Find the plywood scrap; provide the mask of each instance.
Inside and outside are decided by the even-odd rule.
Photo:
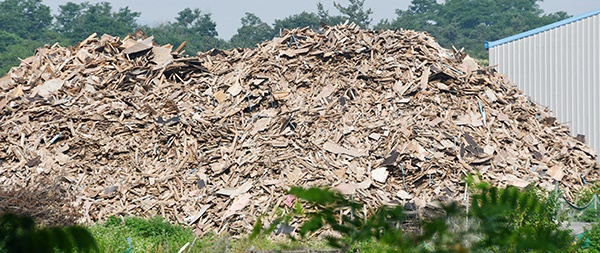
[[[236,198],[228,209],[224,214],[222,219],[225,220],[247,206],[249,203],[252,195],[248,193],[246,193],[241,195]]]
[[[387,169],[387,167],[380,167],[371,171],[371,176],[373,179],[374,180],[380,183],[385,183],[389,175],[389,173]]]
[[[155,70],[161,69],[165,67],[171,63],[174,59],[172,55],[171,54],[171,48],[169,47],[152,47],[152,51],[153,55],[152,61],[156,64],[153,68]]]
[[[560,166],[554,165],[556,166],[553,166],[548,169],[548,173],[551,178],[557,181],[561,181],[562,180],[564,176],[564,172],[562,168]]]
[[[250,180],[239,187],[237,188],[224,188],[220,189],[215,193],[223,195],[228,196],[231,198],[233,198],[241,194],[243,194],[247,192],[253,187],[253,184]]]
[[[328,141],[324,143],[323,148],[323,149],[335,154],[343,154],[351,156],[356,157],[364,156],[366,154],[355,148],[346,148],[339,145],[335,143]]]
[[[396,196],[403,200],[408,200],[413,198],[412,195],[407,192],[403,190],[399,190],[396,194]]]
[[[517,176],[512,174],[509,174],[505,176],[504,179],[505,180],[507,185],[515,186],[516,187],[520,188],[524,188],[529,185],[529,182],[526,181],[522,179]]]
[[[123,53],[128,54],[132,54],[141,52],[152,48],[153,47],[152,42],[153,44],[153,37],[150,37],[138,42],[132,43],[123,51]]]
[[[46,98],[50,95],[59,91],[63,86],[65,81],[61,79],[52,79],[45,82],[41,85],[37,86],[33,89],[32,96],[39,95],[45,98]]]
[[[372,182],[370,179],[368,179],[360,183],[342,183],[334,187],[334,189],[339,191],[343,194],[350,195],[356,194],[356,190],[359,189],[367,189],[371,186]]]

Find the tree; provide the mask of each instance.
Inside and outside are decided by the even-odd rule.
[[[55,28],[62,36],[69,38],[72,44],[82,40],[94,32],[100,34],[106,33],[115,36],[124,36],[135,31],[138,26],[136,19],[140,16],[140,12],[133,12],[129,7],[121,8],[116,12],[112,12],[112,5],[108,2],[103,2],[92,4],[88,2],[84,2],[80,4],[70,2],[59,6],[59,12],[56,18]]]
[[[218,32],[216,30],[216,23],[212,19],[210,13],[203,14],[199,9],[190,10],[190,8],[186,8],[178,13],[177,21],[174,25],[189,29],[193,33],[201,36],[205,36],[214,37],[218,36]]]
[[[329,11],[324,8],[323,4],[319,2],[320,3],[317,3],[318,16],[320,21],[325,23],[329,25],[336,25],[342,23],[346,20],[346,18],[340,15],[334,16],[329,15]]]
[[[396,19],[392,21],[383,20],[373,28],[378,30],[391,29],[400,29],[398,28],[412,29],[422,31],[427,31],[433,34],[437,32],[439,23],[443,23],[439,17],[439,13],[441,9],[441,4],[438,4],[436,0],[413,0],[412,3],[407,10],[396,9]]]
[[[46,43],[49,44],[62,40],[57,34],[49,29],[53,20],[49,7],[42,4],[42,0],[6,0],[0,2],[0,75],[4,75],[12,67],[19,65],[20,61],[19,58],[23,59],[33,54],[35,49]]]
[[[273,38],[275,34],[274,30],[266,23],[262,21],[259,17],[252,13],[246,13],[244,17],[241,18],[242,27],[238,28],[237,33],[231,37],[230,43],[235,47],[252,47],[259,43]]]
[[[22,38],[31,39],[38,39],[50,26],[52,19],[50,8],[42,3],[42,0],[7,0],[3,1],[0,1],[0,30],[15,34]]]
[[[302,12],[285,18],[280,20],[275,20],[273,27],[274,32],[276,33],[283,29],[288,29],[309,27],[313,29],[317,29],[320,27],[322,22],[328,25],[336,25],[344,22],[348,20],[366,28],[372,19],[369,17],[372,13],[372,9],[364,10],[364,0],[350,0],[350,5],[346,7],[334,2],[334,6],[343,15],[330,15],[329,11],[325,9],[321,2],[317,3],[317,13],[309,12]]]
[[[545,14],[538,4],[542,0],[500,0],[496,1],[482,0],[448,0],[442,3],[438,3],[434,0],[413,0],[407,10],[396,10],[397,17],[391,21],[384,20],[377,25],[375,29],[397,29],[402,28],[428,32],[433,35],[438,43],[445,47],[455,46],[459,48],[464,47],[468,53],[477,58],[487,58],[487,53],[482,45],[485,40],[493,41],[548,24],[568,17],[567,13],[561,12]]]
[[[319,18],[318,14],[306,12],[301,12],[300,14],[296,14],[285,18],[280,20],[275,20],[273,25],[273,29],[276,33],[283,29],[290,29],[299,28],[310,27],[314,30],[320,26]]]
[[[225,41],[215,37],[219,35],[216,29],[216,23],[213,21],[210,13],[203,13],[198,9],[185,8],[185,9],[179,12],[175,22],[168,22],[157,25],[153,27],[144,27],[148,34],[154,35],[157,43],[162,44],[170,44],[177,46],[186,41],[186,51],[195,53],[199,51],[207,51],[213,48],[222,48],[227,46]]]
[[[370,16],[373,12],[372,12],[371,8],[364,10],[364,4],[365,0],[349,0],[350,4],[346,7],[345,7],[338,3],[334,2],[334,6],[342,15],[346,19],[357,24],[363,28],[368,28],[372,20]]]
[[[2,76],[9,71],[9,69],[20,64],[19,58],[23,59],[33,54],[34,49],[42,45],[38,42],[32,41],[33,40],[24,39],[15,34],[0,30],[0,76]]]

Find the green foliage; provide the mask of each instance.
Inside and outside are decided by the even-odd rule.
[[[532,251],[553,252],[567,248],[572,240],[568,231],[560,230],[557,224],[553,222],[552,206],[544,205],[536,194],[530,191],[521,191],[513,186],[501,189],[483,183],[476,186],[477,192],[471,199],[470,215],[479,221],[480,225],[476,231],[480,234],[481,240],[474,243],[473,249],[487,249],[491,248],[501,252],[515,252]]]
[[[250,48],[264,41],[272,39],[275,35],[275,31],[266,23],[262,21],[259,17],[252,13],[247,13],[241,19],[242,26],[238,29],[236,34],[232,36],[231,41],[230,39],[231,46],[236,47]]]
[[[331,229],[341,236],[327,236],[326,239],[330,245],[347,250],[367,246],[377,245],[376,250],[384,249],[388,252],[470,252],[563,252],[573,251],[572,239],[568,231],[560,229],[554,218],[555,198],[551,196],[547,198],[533,188],[522,191],[513,187],[501,189],[482,183],[473,186],[473,192],[468,214],[464,212],[463,208],[453,203],[442,206],[443,214],[423,222],[420,227],[421,233],[413,234],[403,231],[400,227],[405,218],[402,206],[383,206],[373,212],[367,218],[362,215],[364,205],[347,199],[341,193],[324,188],[291,188],[290,193],[305,203],[307,212],[294,211],[292,215],[304,214],[306,221],[296,230],[302,238],[307,238],[312,234],[323,229]],[[287,223],[289,216],[276,221],[265,231],[268,235],[278,223]],[[259,222],[255,227],[252,238],[256,238],[263,223]],[[456,226],[456,221],[464,221],[468,218],[470,222],[467,227]]]
[[[336,25],[344,22],[345,18],[344,17],[340,15],[334,16],[330,15],[328,10],[325,10],[323,4],[319,2],[317,5],[317,7],[319,20],[329,25]]]
[[[193,33],[202,36],[214,37],[218,36],[216,29],[216,23],[212,20],[210,12],[204,14],[197,8],[193,10],[186,8],[179,12],[176,18],[177,22],[174,25],[183,28],[188,29],[190,33]]]
[[[588,204],[592,199],[594,194],[595,195],[600,195],[600,183],[589,184],[588,186],[583,188],[578,192],[575,200],[575,204],[579,206],[582,206]]]
[[[128,250],[135,252],[176,252],[187,243],[193,242],[195,238],[194,233],[190,230],[178,225],[171,224],[160,217],[156,217],[149,219],[145,219],[134,217],[130,217],[123,219],[111,217],[102,224],[95,225],[90,227],[91,233],[97,240],[101,252],[124,252]],[[194,244],[194,252],[198,252],[201,246],[200,244]],[[127,241],[129,237],[131,244],[131,249]]]
[[[275,20],[273,26],[273,30],[278,33],[281,29],[289,29],[309,27],[313,29],[319,28],[320,24],[318,15],[314,13],[304,12],[299,13],[301,14],[296,14],[285,18],[280,20]]]
[[[585,246],[580,249],[576,251],[579,253],[599,253],[600,251],[600,224],[596,223],[594,223],[591,228],[585,230],[585,232],[577,239]]]
[[[341,13],[343,18],[353,22],[363,28],[368,28],[372,21],[371,16],[373,12],[372,12],[371,8],[365,10],[364,5],[365,0],[349,0],[349,5],[345,7],[338,3],[334,2],[334,7]]]
[[[123,219],[115,217],[110,217],[103,223],[94,225],[89,228],[91,232],[96,238],[100,252],[178,252],[186,243],[190,243],[185,252],[246,252],[252,247],[263,250],[273,250],[285,248],[289,249],[309,247],[312,248],[323,248],[327,246],[323,241],[315,241],[307,243],[303,243],[286,240],[275,240],[271,238],[260,238],[252,240],[242,239],[233,240],[226,236],[216,236],[210,233],[198,238],[190,229],[178,224],[171,224],[158,217],[147,219],[130,217]],[[131,247],[128,242],[128,238],[131,245]]]
[[[276,20],[273,25],[274,31],[277,32],[284,28],[289,28],[287,29],[309,27],[315,29],[319,27],[321,22],[331,25],[336,25],[344,22],[347,20],[355,23],[364,28],[368,28],[372,21],[371,15],[373,13],[371,9],[365,9],[364,4],[365,0],[349,0],[348,6],[344,6],[340,3],[334,2],[334,6],[342,15],[330,15],[328,10],[325,9],[322,3],[317,3],[317,13],[302,12],[285,18],[281,20]]]
[[[14,34],[22,38],[31,39],[39,39],[44,32],[48,29],[52,22],[52,18],[50,8],[42,3],[42,0],[5,0],[0,2],[0,31],[2,31]]]
[[[218,34],[216,30],[216,23],[213,21],[210,13],[203,13],[198,9],[194,9],[186,8],[178,13],[178,17],[176,17],[176,22],[168,22],[157,25],[153,27],[143,27],[142,29],[148,34],[155,36],[155,41],[160,44],[171,44],[177,47],[186,40],[186,45],[185,50],[190,54],[194,54],[200,51],[204,52],[214,48],[224,48],[228,46],[224,40],[216,38]]]
[[[600,195],[600,183],[595,183],[583,188],[576,194],[575,201],[575,205],[581,207],[588,206],[579,212],[575,212],[574,218],[578,221],[587,222],[597,222],[600,218],[600,207],[597,202],[595,203],[591,201],[599,201],[593,197]]]
[[[0,30],[0,76],[8,72],[11,67],[17,66],[21,63],[19,59],[23,59],[29,56],[33,55],[35,49],[43,45],[39,42],[33,41],[28,39],[24,39],[15,34],[10,33]]]
[[[375,29],[397,29],[402,28],[428,32],[433,35],[438,43],[447,48],[454,46],[458,48],[464,47],[469,54],[477,58],[487,58],[487,53],[483,47],[483,40],[493,41],[564,19],[569,16],[564,12],[545,14],[538,4],[542,0],[501,0],[497,1],[479,0],[450,0],[440,3],[434,0],[413,0],[407,10],[396,10],[397,18],[391,21],[385,19],[377,25]]]
[[[77,226],[55,227],[37,227],[32,218],[9,213],[5,213],[0,218],[0,252],[8,252],[12,253],[25,252],[54,252],[57,250],[63,252],[84,252],[99,251],[94,239],[88,230],[82,227]]]
[[[140,15],[140,13],[131,11],[129,7],[121,8],[116,12],[113,12],[110,2],[100,2],[92,5],[88,2],[84,2],[80,4],[70,2],[59,6],[59,12],[56,17],[55,30],[68,39],[73,44],[78,42],[84,39],[93,33],[97,33],[101,35],[105,33],[115,36],[124,36],[135,31],[138,26],[136,20]]]

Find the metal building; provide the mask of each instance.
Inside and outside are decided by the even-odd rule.
[[[559,122],[569,124],[572,135],[585,134],[586,143],[599,154],[600,150],[600,9],[590,12],[496,41],[483,43],[489,51],[489,66],[496,65],[499,72],[508,76],[525,94],[541,105],[549,107]]]

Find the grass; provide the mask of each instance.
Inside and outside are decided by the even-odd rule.
[[[288,250],[305,249],[317,250],[324,249],[331,249],[325,239],[316,239],[319,237],[309,237],[302,241],[291,241],[284,236],[280,236],[259,234],[257,239],[249,240],[250,230],[247,235],[242,235],[236,239],[227,236],[208,234],[198,238],[192,230],[178,224],[172,224],[158,216],[148,219],[133,217],[120,218],[110,217],[104,222],[91,225],[86,227],[95,239],[100,252],[117,252],[121,253],[146,252],[178,252],[184,245],[194,243],[185,252],[226,252],[230,253],[247,252],[251,249],[262,251],[284,252]],[[378,252],[397,252],[402,249],[395,247],[394,241],[387,240],[389,244],[361,237],[363,239],[351,241],[349,252],[373,253]],[[423,240],[424,243],[412,246],[432,252],[437,246]],[[390,219],[389,215],[385,215],[384,219]],[[548,205],[543,197],[541,201]],[[448,246],[442,242],[441,247]],[[540,214],[539,210],[532,214]],[[549,214],[543,213],[543,218]],[[539,221],[533,218],[534,223]],[[460,251],[447,251],[451,253]],[[350,236],[344,238],[350,240]]]
[[[354,247],[350,249],[351,252],[370,253],[392,252],[394,252],[398,250],[390,246],[373,240],[368,240],[370,241],[365,241],[357,242],[357,243]]]
[[[135,217],[130,217],[123,219],[110,217],[106,222],[90,226],[89,230],[95,238],[101,252],[176,252],[184,245],[188,242],[192,242],[195,237],[194,233],[190,230],[180,226],[173,225],[164,220],[160,217],[155,217],[147,220]],[[195,248],[201,247],[200,243],[196,242]],[[200,251],[190,251],[193,252],[202,252]]]
[[[149,219],[135,217],[119,218],[111,217],[105,222],[88,226],[89,230],[95,239],[101,252],[131,253],[136,252],[178,252],[187,242],[194,245],[183,252],[228,252],[232,253],[245,252],[252,248],[256,250],[279,250],[309,248],[314,249],[321,249],[330,248],[324,240],[310,240],[306,242],[293,242],[284,237],[263,237],[252,240],[245,238],[233,239],[229,237],[209,234],[195,240],[196,236],[193,231],[182,226],[171,224],[159,216]],[[381,252],[376,249],[365,251],[360,252]],[[372,248],[376,246],[365,244],[365,248]]]

